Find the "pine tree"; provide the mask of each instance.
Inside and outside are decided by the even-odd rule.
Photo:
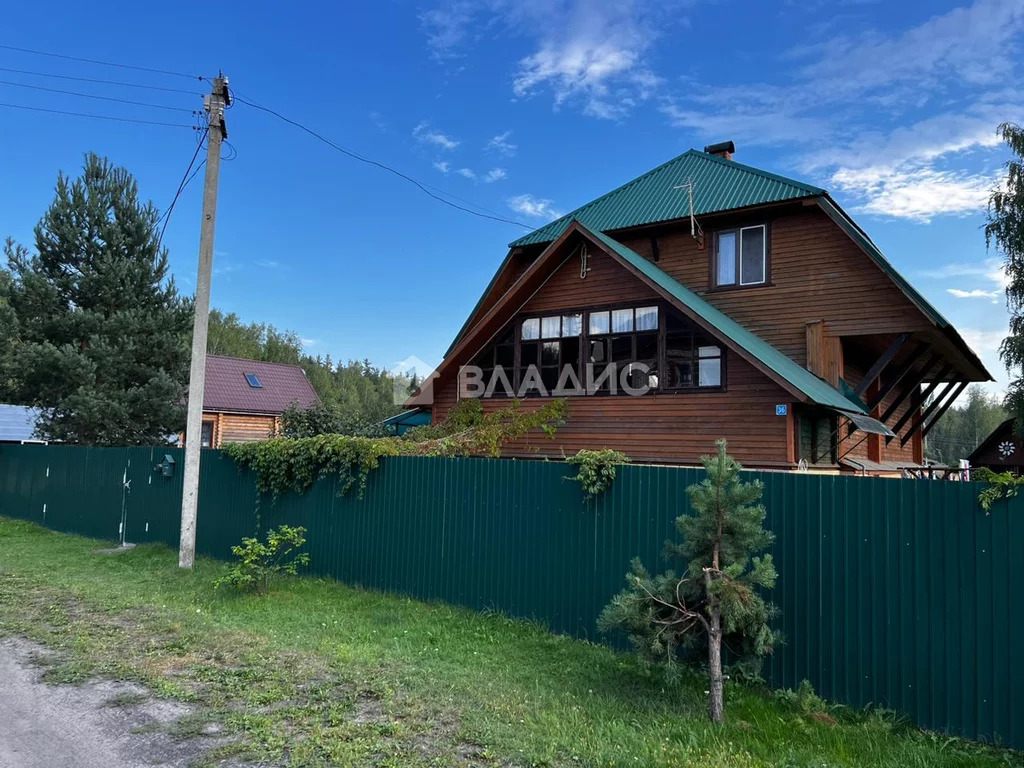
[[[89,153],[81,177],[73,181],[59,174],[54,201],[34,229],[35,255],[9,239],[5,248],[13,280],[8,296],[19,323],[20,343],[10,367],[21,401],[40,407],[43,414],[38,430],[43,438],[74,443],[112,445],[159,443],[183,428],[185,391],[188,375],[191,302],[180,298],[168,273],[167,251],[159,246],[157,209],[139,201],[136,182],[127,171]]]
[[[676,518],[676,528],[682,539],[681,543],[666,542],[666,557],[680,559],[687,564],[681,577],[671,570],[653,577],[636,558],[626,579],[627,587],[612,599],[599,618],[602,631],[625,630],[636,649],[648,660],[665,663],[672,671],[685,651],[701,647],[706,650],[709,681],[708,713],[712,722],[722,722],[724,713],[722,654],[723,640],[742,667],[759,669],[762,657],[770,652],[780,636],[769,626],[775,610],[756,590],[774,586],[776,573],[771,555],[757,556],[771,546],[774,536],[763,527],[765,508],[761,505],[762,483],[740,480],[741,467],[727,453],[725,440],[717,441],[717,454],[700,458],[708,477],[687,489],[693,513]]]
[[[10,371],[19,336],[17,319],[13,309],[10,305],[10,294],[12,287],[12,278],[7,271],[0,267],[0,402],[5,403],[14,401],[16,397]]]
[[[1014,156],[1006,163],[1007,175],[1005,184],[991,193],[985,235],[989,248],[994,243],[1004,254],[1004,266],[1008,281],[1006,293],[1010,315],[1008,336],[1004,339],[1000,348],[1001,359],[1014,377],[1009,383],[1004,404],[1007,410],[1015,417],[1018,431],[1024,432],[1024,332],[1024,127],[1011,123],[1004,123],[999,128],[1000,134]]]

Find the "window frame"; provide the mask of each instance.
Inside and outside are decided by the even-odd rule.
[[[709,291],[724,291],[764,287],[772,285],[771,276],[771,222],[759,222],[750,224],[742,224],[715,231],[712,238],[712,246],[709,259]],[[762,252],[762,261],[764,269],[763,280],[756,282],[742,282],[742,235],[744,231],[758,228],[763,229]],[[735,264],[735,281],[731,283],[718,283],[718,249],[720,237],[726,234],[734,234],[736,239]]]
[[[544,312],[532,312],[517,314],[512,321],[514,332],[513,342],[514,350],[514,362],[509,380],[514,390],[518,392],[526,367],[532,363],[522,364],[522,325],[525,320],[538,318],[538,338],[525,339],[525,343],[533,343],[537,345],[537,359],[533,363],[543,379],[544,369],[552,367],[543,365],[543,348],[545,343],[559,343],[559,361],[556,368],[560,375],[564,366],[571,362],[564,359],[562,345],[563,340],[578,340],[579,346],[575,367],[576,375],[580,377],[583,364],[583,341],[586,330],[583,326],[587,319],[587,310],[568,309],[570,310],[551,310]],[[573,315],[580,315],[580,330],[577,335],[564,335],[564,318]],[[545,318],[557,318],[559,322],[559,333],[555,336],[545,336],[543,330]],[[495,391],[488,399],[512,399]],[[529,392],[526,397],[540,397],[539,392]]]
[[[639,333],[657,333],[657,375],[660,383],[642,396],[649,396],[706,393],[721,393],[727,391],[729,348],[714,338],[672,305],[659,300],[625,302],[597,304],[558,310],[520,312],[509,321],[513,326],[514,365],[509,380],[514,391],[518,392],[525,367],[521,358],[521,330],[524,319],[581,314],[581,326],[579,335],[546,340],[539,331],[538,338],[525,340],[539,345],[537,368],[542,374],[542,346],[545,341],[560,341],[566,338],[579,339],[579,352],[576,371],[581,383],[585,385],[586,366],[591,338],[607,338],[627,335],[626,332],[616,333],[611,330],[611,312],[617,309],[634,309],[634,329],[627,334],[631,337],[632,356],[635,357],[637,348],[635,310],[644,307],[657,307],[657,329],[639,331]],[[667,314],[670,310],[677,312],[691,328],[692,350],[704,345],[714,345],[720,349],[720,385],[710,386],[668,387],[667,353]],[[590,334],[590,313],[609,312],[609,332],[604,334]],[[490,353],[491,365],[480,367],[493,369],[496,364],[497,346],[495,338],[472,359],[477,360],[486,352]],[[515,399],[515,395],[508,396],[499,388],[485,399],[501,400]],[[625,393],[620,385],[616,395],[601,390],[586,397],[620,397]],[[541,397],[538,392],[530,392],[526,397]],[[564,367],[560,349],[559,372]]]
[[[584,319],[581,352],[584,367],[589,363],[589,347],[592,339],[608,340],[609,346],[612,338],[630,337],[630,362],[642,362],[637,359],[638,334],[651,335],[655,336],[656,352],[655,360],[656,366],[655,376],[658,376],[658,386],[651,388],[643,396],[653,396],[660,392],[663,378],[664,352],[663,346],[664,304],[658,301],[639,301],[626,304],[618,304],[605,307],[592,307],[583,311]],[[657,316],[657,327],[653,329],[637,329],[636,310],[655,307]],[[590,333],[590,314],[608,312],[608,331],[604,333]],[[627,331],[614,331],[614,312],[632,310],[631,330]],[[614,395],[609,391],[601,389],[588,396],[615,397],[623,393],[620,380],[616,382],[617,391]],[[595,370],[595,378],[600,374]]]
[[[200,440],[201,448],[210,448],[214,447],[215,434],[216,430],[216,423],[214,419],[204,419],[201,421]],[[209,443],[205,444],[204,438],[207,427],[209,427]]]

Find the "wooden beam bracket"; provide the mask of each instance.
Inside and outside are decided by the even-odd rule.
[[[895,413],[898,408],[907,398],[916,392],[920,392],[919,388],[921,384],[935,365],[940,361],[941,357],[940,353],[932,353],[917,375],[912,380],[903,390],[903,391],[886,409],[879,419],[884,423]]]
[[[928,429],[936,422],[937,418],[941,417],[952,403],[969,383],[966,379],[958,382],[954,381],[948,382],[939,395],[925,411],[913,421],[909,430],[899,441],[902,448],[925,423],[934,412],[935,416],[928,424]],[[927,433],[927,429],[923,434]]]
[[[912,398],[910,405],[906,411],[892,428],[893,432],[898,434],[899,432],[913,416],[920,407],[943,381],[952,369],[952,365],[946,364],[940,368],[931,384],[923,390],[918,390],[917,394]],[[887,445],[893,438],[887,438]]]
[[[969,380],[963,380],[946,403],[944,404],[928,423],[924,425],[921,433],[923,439],[943,415],[952,404],[969,384]]]
[[[920,342],[911,353],[907,359],[903,364],[885,383],[880,386],[878,391],[868,404],[868,410],[871,411],[881,403],[888,394],[892,391],[914,366],[918,360],[928,350],[928,346],[925,342]]]
[[[895,339],[872,366],[862,379],[855,389],[854,392],[857,397],[861,397],[875,380],[878,378],[883,371],[892,361],[906,342],[910,337],[909,333],[904,332],[898,335]]]

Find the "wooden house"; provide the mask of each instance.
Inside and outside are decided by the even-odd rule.
[[[693,464],[725,437],[734,456],[749,467],[894,474],[923,465],[923,438],[967,384],[992,378],[952,325],[892,267],[864,230],[823,189],[733,161],[732,141],[684,154],[511,243],[509,251],[435,373],[408,406],[431,405],[433,421],[442,420],[461,397],[480,396],[486,410],[501,408],[514,396],[528,407],[567,390],[569,418],[553,437],[532,433],[507,447],[506,454],[562,457],[583,449],[615,448],[640,461]],[[614,362],[616,387],[595,379]],[[585,386],[559,387],[578,378]]]
[[[1024,471],[1024,442],[1015,428],[1015,418],[1009,418],[1000,424],[969,456],[968,461],[971,468],[984,467],[998,473],[1009,471],[1019,475]]]
[[[276,433],[280,423],[280,416],[293,402],[305,408],[320,401],[302,368],[297,366],[213,355],[208,355],[204,393],[202,446],[216,448],[231,442],[247,442],[265,439]]]

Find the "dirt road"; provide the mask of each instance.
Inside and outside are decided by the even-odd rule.
[[[144,688],[131,684],[105,681],[93,682],[81,686],[49,685],[41,681],[42,670],[32,659],[44,650],[26,641],[8,638],[0,641],[0,768],[138,768],[156,766],[187,766],[189,762],[223,740],[215,736],[179,739],[172,736],[174,723],[191,712],[186,705],[154,699]]]

